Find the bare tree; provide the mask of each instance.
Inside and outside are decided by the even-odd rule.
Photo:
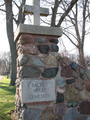
[[[90,33],[89,28],[90,30],[90,28],[86,25],[90,23],[89,18],[90,20],[90,4],[89,0],[79,0],[75,5],[71,11],[69,13],[65,19],[63,19],[63,22],[59,22],[62,21],[63,16],[62,18],[63,15],[64,17],[64,14],[68,13],[66,12],[62,15],[57,25],[55,26],[61,25],[61,23],[62,23],[64,23],[65,24],[63,27],[63,24],[62,25],[63,30],[63,33],[71,42],[78,50],[79,56],[79,62],[80,64],[85,66],[84,52],[84,48],[85,36]],[[63,0],[62,5],[64,6],[62,7],[61,7],[64,11],[67,11],[67,7],[68,5],[66,1],[67,0]],[[54,24],[52,25],[55,25],[55,21],[54,19]],[[64,26],[66,25],[66,27]],[[68,8],[69,10],[69,7]]]
[[[0,6],[1,8],[0,10],[4,12],[5,12],[6,16],[6,26],[8,39],[10,47],[11,55],[11,62],[12,60],[11,64],[12,68],[11,73],[11,80],[10,85],[15,85],[16,75],[17,72],[16,71],[17,67],[16,69],[16,59],[17,57],[16,44],[14,41],[14,27],[13,29],[14,21],[18,27],[19,23],[24,23],[25,17],[22,13],[22,7],[25,3],[25,0],[22,0],[21,4],[20,2],[20,6],[18,6],[19,1],[17,2],[13,0],[5,0],[3,1],[2,1]],[[14,5],[18,8],[18,12],[17,17],[15,14],[14,16],[13,9],[13,5]],[[5,9],[2,8],[5,4]]]
[[[80,64],[85,66],[84,51],[84,44],[86,35],[90,32],[89,30],[90,28],[88,26],[90,23],[89,18],[90,14],[88,9],[90,9],[89,6],[89,1],[87,0],[79,0],[78,3],[77,2],[74,8],[75,9],[72,9],[70,13],[67,15],[66,19],[65,23],[66,21],[67,30],[65,27],[63,33],[71,42],[78,50],[79,56],[79,62]]]
[[[51,22],[51,26],[59,27],[61,26],[63,30],[63,36],[66,36],[66,40],[67,39],[77,48],[79,56],[79,62],[80,64],[85,66],[84,49],[85,38],[90,32],[90,26],[89,28],[90,20],[90,1],[88,0],[77,0],[79,1],[74,0],[70,1],[71,0],[55,0],[55,4],[52,0],[51,2],[46,0],[45,1],[49,3],[48,4],[53,6],[52,9]],[[49,22],[51,21],[47,21],[48,24],[50,24]],[[45,22],[46,24],[46,21]]]
[[[4,53],[0,53],[0,74],[3,75],[8,75],[10,73],[11,67],[11,58],[10,60],[11,55],[10,52],[2,52]]]
[[[16,59],[17,55],[16,48],[16,43],[14,41],[14,32],[13,28],[14,29],[13,27],[14,23],[17,25],[21,24],[19,23],[24,23],[25,19],[25,17],[22,13],[22,6],[25,4],[26,0],[4,0],[4,1],[2,0],[0,7],[0,9],[3,13],[4,11],[6,15],[6,26],[8,39],[10,46],[11,55],[12,65],[11,81],[10,85],[15,85],[16,75]],[[57,24],[55,24],[57,11],[59,6],[60,5],[62,4],[62,0],[52,0],[54,1],[53,4],[54,2],[52,9],[51,26],[55,26],[59,27],[63,21],[64,19],[73,7],[74,5],[78,0],[74,0],[64,1],[66,2],[70,2],[66,4],[68,4],[68,6],[67,8],[61,16],[59,16],[60,18]],[[17,15],[14,11],[13,6],[15,6],[18,8],[18,12]],[[2,6],[4,6],[5,4],[5,9],[2,8]],[[47,2],[49,2],[49,0],[44,0]]]
[[[53,26],[60,27],[63,21],[73,7],[78,0],[74,0],[70,1],[70,4],[66,3],[68,4],[68,7],[67,7],[62,15],[59,20],[57,24],[55,24],[56,20],[56,16],[58,8],[61,3],[62,6],[62,2],[64,2],[61,0],[55,0],[54,8],[52,9],[52,13],[51,26]],[[68,1],[64,1],[65,2],[66,2]]]

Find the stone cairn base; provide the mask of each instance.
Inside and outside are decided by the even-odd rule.
[[[27,34],[21,34],[17,42],[17,51],[18,55],[17,62],[17,70],[16,91],[15,113],[17,117],[17,120],[90,120],[90,70],[85,69],[84,67],[77,64],[73,61],[73,62],[68,58],[62,58],[58,52],[59,48],[57,45],[58,43],[58,38],[56,37]],[[24,82],[30,80],[38,79],[39,80],[50,80],[54,79],[55,81],[55,92],[52,96],[55,94],[56,99],[52,101],[31,102],[23,103],[21,97],[22,86],[21,86],[23,78],[24,80],[25,78]],[[24,90],[24,85],[23,88]]]

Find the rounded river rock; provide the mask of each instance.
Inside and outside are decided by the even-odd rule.
[[[20,71],[19,76],[22,78],[30,78],[28,77],[33,78],[35,78],[40,77],[41,73],[42,73],[40,69],[37,67],[30,65],[24,65]]]
[[[58,52],[59,51],[59,47],[55,44],[53,44],[52,43],[51,48],[54,52]]]
[[[43,75],[41,76],[48,78],[50,78],[55,77],[58,71],[58,67],[54,68],[49,68],[45,69]]]
[[[42,53],[47,54],[49,52],[50,48],[48,45],[38,45],[38,50]]]

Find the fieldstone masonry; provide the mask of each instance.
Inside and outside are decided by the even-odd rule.
[[[15,39],[17,46],[17,55],[18,53],[17,62],[17,72],[16,89],[16,93],[15,112],[17,119],[18,120],[90,120],[90,70],[88,70],[82,66],[78,65],[74,61],[70,61],[70,59],[66,57],[64,58],[58,53],[59,49],[58,45],[58,39],[62,34],[61,30],[60,28],[52,27],[48,27],[38,26],[40,22],[40,15],[48,15],[48,9],[40,8],[40,0],[34,0],[34,6],[24,6],[23,8],[23,12],[28,13],[34,14],[35,20],[34,18],[35,25],[28,25],[20,24],[15,35]]]
[[[61,36],[61,31],[60,34],[54,36],[54,35],[35,34],[30,33],[26,33],[26,29],[25,28],[25,33],[19,31],[15,39],[17,42],[17,51],[18,55],[17,60],[17,70],[16,91],[15,113],[17,117],[17,120],[90,120],[90,70],[86,70],[84,67],[77,64],[73,61],[73,62],[68,58],[67,57],[63,58],[58,52],[59,48],[57,44],[58,44],[58,37]]]
[[[18,55],[17,60],[17,72],[16,89],[16,93],[15,112],[17,119],[18,120],[90,120],[90,70],[88,70],[84,67],[78,64],[66,57],[63,58],[58,52],[59,50],[58,43],[58,39],[61,35],[61,30],[60,28],[35,26],[19,24],[21,25],[19,26],[16,34],[15,39],[17,46],[17,51]]]

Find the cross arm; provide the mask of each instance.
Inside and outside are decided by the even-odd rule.
[[[30,14],[33,15],[34,11],[34,6],[26,5],[25,4],[22,8],[22,12],[26,14]],[[49,9],[47,8],[40,7],[40,15],[43,16],[48,16],[49,14]]]
[[[48,16],[49,14],[49,9],[47,8],[40,7],[40,15],[43,16]]]
[[[24,5],[22,8],[22,12],[25,14],[29,14],[33,15],[34,11],[34,7],[29,5]]]

